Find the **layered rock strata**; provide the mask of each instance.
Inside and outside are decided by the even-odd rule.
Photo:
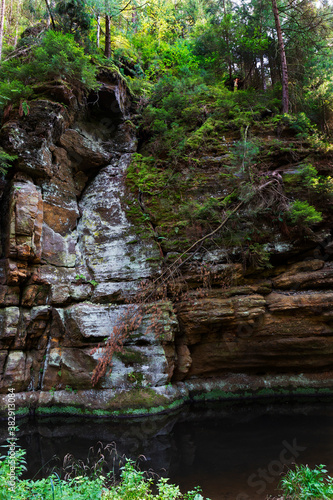
[[[74,94],[57,97],[59,102],[45,98],[32,101],[29,116],[20,117],[13,110],[1,130],[1,144],[10,153],[18,156],[17,164],[7,180],[1,200],[0,325],[0,389],[4,411],[8,387],[17,392],[17,404],[27,412],[37,410],[88,413],[130,411],[144,407],[164,407],[217,390],[224,397],[254,393],[333,390],[332,366],[333,362],[333,269],[330,259],[330,242],[326,241],[327,251],[307,251],[295,264],[286,253],[286,264],[261,277],[246,276],[241,264],[228,264],[223,250],[205,256],[205,263],[214,269],[214,277],[231,275],[227,285],[219,278],[205,294],[200,290],[196,266],[189,267],[185,274],[193,289],[180,303],[165,298],[158,304],[158,319],[148,310],[139,327],[126,341],[124,351],[114,356],[112,373],[107,373],[94,388],[90,379],[104,348],[92,350],[112,334],[114,326],[126,317],[142,280],[161,274],[161,249],[152,236],[144,238],[128,217],[125,200],[132,196],[126,191],[125,174],[136,146],[134,129],[129,119],[130,102],[122,81],[111,74],[104,77],[99,94],[85,98]],[[159,338],[155,336],[150,325],[158,321]]]

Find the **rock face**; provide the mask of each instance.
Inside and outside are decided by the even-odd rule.
[[[125,192],[124,175],[136,146],[136,140],[127,124],[129,103],[122,81],[111,75],[105,75],[97,104],[85,103],[74,97],[67,110],[59,103],[45,99],[34,101],[27,117],[21,118],[13,114],[1,129],[2,146],[19,157],[17,171],[4,190],[1,213],[0,308],[0,344],[1,390],[4,394],[9,386],[20,392],[37,392],[90,389],[92,373],[102,352],[92,354],[92,348],[111,334],[116,323],[120,321],[129,306],[118,304],[125,301],[126,291],[137,290],[141,280],[157,272],[156,266],[149,263],[159,257],[157,245],[152,241],[142,241],[129,221],[122,203]],[[158,387],[169,382],[172,374],[167,346],[173,342],[178,323],[171,304],[164,304],[166,316],[163,327],[168,334],[162,342],[146,334],[143,327],[136,334],[137,340],[129,339],[123,355],[114,360],[115,369],[100,382],[99,389],[130,389],[138,385]],[[148,316],[143,324],[150,322]]]
[[[209,390],[214,389],[214,380],[231,380],[229,387],[237,391],[237,380],[255,380],[253,387],[264,387],[265,377],[276,377],[277,383],[297,387],[302,373],[317,387],[333,387],[329,373],[333,363],[333,269],[330,259],[330,242],[326,242],[327,252],[313,251],[262,276],[246,276],[241,265],[227,263],[225,252],[216,250],[201,260],[215,271],[212,287],[203,293],[198,280],[200,263],[185,270],[184,275],[192,289],[179,303],[164,298],[158,305],[158,312],[148,308],[139,325],[125,341],[124,349],[113,357],[113,373],[106,373],[94,388],[91,382],[92,374],[106,348],[95,349],[114,333],[114,327],[132,318],[131,303],[135,306],[141,281],[161,274],[160,248],[153,237],[143,237],[129,219],[125,202],[131,195],[126,191],[125,178],[126,170],[136,149],[136,140],[129,118],[130,103],[123,82],[112,75],[103,74],[100,94],[84,98],[58,96],[59,103],[45,98],[32,101],[29,116],[20,117],[13,111],[0,133],[2,146],[10,153],[18,156],[16,170],[1,192],[0,327],[0,387],[3,403],[9,387],[19,392],[18,405],[35,408],[52,405],[59,408],[74,404],[81,409],[89,406],[93,411],[166,405],[175,399],[190,397],[193,384],[205,391],[204,382],[208,380]],[[225,275],[232,277],[225,286]],[[239,383],[239,388],[253,382]],[[155,337],[156,324],[159,336]]]
[[[275,291],[265,296],[253,294],[226,298],[207,298],[194,301],[194,308],[188,304],[182,304],[178,315],[183,334],[181,348],[187,347],[187,371],[183,370],[182,378],[194,376],[219,376],[223,373],[240,372],[260,374],[288,372],[301,373],[319,370],[329,370],[332,364],[333,347],[332,304],[333,295],[329,292],[310,291],[305,293],[286,293]]]

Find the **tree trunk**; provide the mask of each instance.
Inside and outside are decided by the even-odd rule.
[[[98,49],[100,45],[100,37],[101,27],[100,20],[100,16],[98,13],[97,18],[97,45]]]
[[[229,35],[229,31],[227,27],[226,26],[225,34],[225,38],[227,50],[227,59],[229,74],[229,78],[231,81],[232,77],[232,70],[231,57],[230,50]],[[226,9],[226,5],[225,0],[223,0],[223,4],[224,18],[225,23],[227,22],[226,20],[227,14]]]
[[[289,101],[288,78],[288,71],[285,51],[281,28],[279,15],[276,0],[272,0],[272,5],[275,22],[278,40],[280,54],[282,74],[282,113],[289,113]]]
[[[54,20],[50,6],[48,2],[48,0],[45,0],[46,7],[50,17],[52,25],[52,27],[55,31],[55,25]]]
[[[272,87],[276,84],[277,79],[276,78],[276,68],[275,61],[269,53],[268,55],[269,65],[270,75]]]
[[[137,31],[137,11],[135,10],[133,10],[132,15],[132,19],[133,31],[136,35]]]
[[[17,9],[15,23],[15,30],[14,43],[14,47],[16,47],[18,42],[19,28],[19,23],[21,11],[21,0],[18,0],[17,5]]]
[[[110,17],[111,16],[107,15],[105,17],[105,51],[104,53],[106,58],[111,58],[111,38],[110,21]]]
[[[1,59],[2,54],[3,38],[4,31],[5,13],[5,0],[1,0],[0,9],[0,61]]]
[[[262,88],[265,93],[267,89],[266,83],[266,79],[265,70],[264,59],[263,55],[261,55],[260,62],[261,68],[261,72]]]
[[[8,43],[9,45],[13,45],[13,36],[12,32],[14,31],[13,24],[14,26],[13,4],[13,0],[10,0],[9,6],[7,2],[7,16],[5,12],[5,15],[7,23],[7,37]]]

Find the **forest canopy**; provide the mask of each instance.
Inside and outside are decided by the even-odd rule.
[[[93,86],[88,68],[92,57],[102,65],[104,59],[115,63],[137,93],[146,94],[164,77],[191,78],[198,84],[221,82],[228,88],[241,90],[252,89],[260,92],[273,91],[283,113],[304,112],[324,130],[328,132],[332,101],[332,34],[333,8],[330,1],[296,0],[101,0],[0,0],[0,52],[2,64],[2,104],[11,96],[29,95],[29,87],[33,82],[32,74],[36,74],[31,61],[35,58],[42,68],[41,74],[43,78],[71,76],[80,77],[87,87]],[[64,44],[64,50],[50,55],[52,43],[55,47]],[[57,33],[58,40],[49,41],[48,29]],[[49,59],[49,69],[44,67],[43,52]],[[77,69],[70,66],[77,57],[79,61]],[[73,50],[73,58],[68,54],[68,50]]]

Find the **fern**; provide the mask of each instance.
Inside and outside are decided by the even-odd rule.
[[[1,148],[0,149],[0,174],[5,175],[6,175],[8,168],[11,167],[11,163],[18,158],[14,155],[10,155],[7,153]]]

